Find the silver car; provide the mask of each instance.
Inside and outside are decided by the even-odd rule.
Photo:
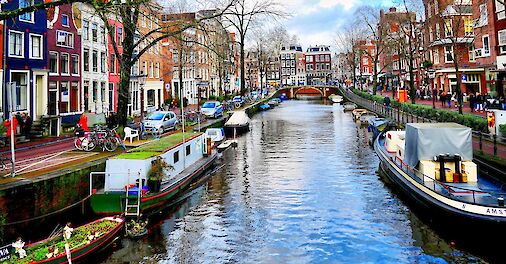
[[[171,111],[154,111],[147,116],[143,122],[145,130],[149,133],[154,132],[160,134],[168,130],[177,128],[178,121],[175,113]]]

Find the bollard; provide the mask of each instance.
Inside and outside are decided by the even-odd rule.
[[[493,150],[494,148],[494,156],[497,156],[497,135],[494,134],[493,137],[493,141],[494,145]]]
[[[481,131],[477,133],[479,133],[479,149],[482,150],[482,132]]]

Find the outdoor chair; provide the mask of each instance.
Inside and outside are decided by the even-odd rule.
[[[130,138],[130,142],[131,144],[134,137],[135,139],[135,137],[139,140],[140,140],[140,136],[138,130],[133,129],[128,127],[125,127],[124,130],[125,135],[124,140],[125,142],[127,138]]]

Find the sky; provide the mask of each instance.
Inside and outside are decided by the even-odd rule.
[[[385,10],[394,5],[394,0],[279,0],[287,13],[292,15],[281,22],[286,28],[290,34],[294,34],[298,36],[299,41],[304,50],[312,45],[326,45],[335,46],[335,41],[337,33],[341,27],[353,19],[355,10],[362,5],[367,4],[373,6],[383,6]]]

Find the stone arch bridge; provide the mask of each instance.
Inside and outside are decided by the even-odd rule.
[[[316,98],[328,98],[330,95],[339,93],[337,86],[327,86],[309,85],[304,86],[286,86],[278,90],[278,94],[285,93],[288,98],[309,98],[307,97]]]

